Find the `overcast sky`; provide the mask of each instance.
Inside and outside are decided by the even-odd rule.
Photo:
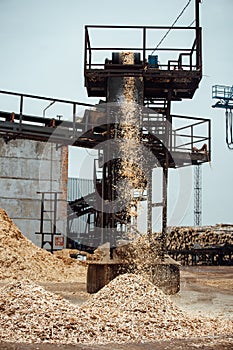
[[[115,2],[104,0],[95,1],[91,0],[0,0],[0,89],[5,90],[86,102],[96,103],[98,99],[88,97],[84,87],[83,70],[84,25],[88,24],[161,25],[171,25],[182,9],[187,4],[188,0],[165,0],[161,1],[153,0],[141,1],[119,0]],[[214,102],[211,96],[212,85],[221,84],[229,86],[233,86],[233,50],[232,41],[233,27],[232,22],[233,0],[203,0],[200,8],[201,14],[201,24],[203,28],[203,79],[193,99],[172,104],[172,113],[211,118],[212,122],[212,163],[203,165],[203,224],[228,223],[233,223],[233,212],[232,205],[233,191],[232,187],[233,171],[233,151],[228,150],[225,141],[225,110],[210,108]],[[178,224],[193,224],[193,203],[191,194],[185,205],[187,209]],[[176,25],[189,25],[193,19],[194,9],[194,0],[191,4]],[[82,173],[79,160],[74,158],[71,152],[70,176],[78,176]]]

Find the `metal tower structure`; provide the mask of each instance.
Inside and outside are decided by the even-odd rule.
[[[232,113],[233,105],[233,86],[216,85],[212,87],[212,98],[214,99],[218,99],[218,100],[215,105],[211,106],[214,108],[221,108],[225,109],[226,125],[226,143],[229,149],[233,150],[233,117]]]
[[[113,248],[132,218],[127,214],[126,210],[111,208],[117,200],[116,183],[122,180],[119,154],[115,146],[122,134],[122,113],[118,113],[118,117],[108,109],[109,104],[118,102],[119,88],[126,81],[129,87],[132,80],[134,81],[134,102],[140,106],[141,114],[137,124],[138,139],[148,155],[153,155],[153,163],[148,168],[146,181],[139,182],[147,194],[147,232],[152,234],[153,213],[152,208],[160,205],[162,214],[162,253],[166,252],[167,206],[167,189],[169,169],[199,164],[209,161],[211,156],[210,131],[210,120],[196,117],[173,115],[171,109],[173,102],[185,99],[192,99],[202,78],[202,52],[201,45],[202,29],[199,24],[199,0],[195,0],[195,26],[149,26],[107,26],[93,25],[85,26],[84,67],[85,86],[89,97],[104,98],[106,103],[101,102],[95,106],[72,101],[0,91],[0,94],[5,94],[19,99],[19,109],[12,114],[6,111],[0,111],[0,136],[7,142],[17,138],[49,142],[93,149],[98,149],[97,167],[94,176],[94,192],[71,203],[68,212],[68,221],[88,214],[87,231],[82,233],[86,241],[94,247],[110,241]],[[64,104],[70,107],[71,119],[62,121],[55,118],[25,113],[24,102],[29,99],[46,101],[55,104]],[[170,47],[156,47],[156,55],[151,54],[154,50],[149,39],[158,37],[162,32],[172,31],[179,44],[183,35],[190,34],[190,45],[181,47],[174,44]],[[163,174],[161,203],[152,203],[152,176],[153,167],[160,167]],[[129,46],[112,46],[112,36],[110,43],[106,44],[110,32],[122,34],[122,30],[126,32],[129,39]],[[79,105],[87,107],[81,121],[76,119],[76,112]],[[121,53],[133,53],[133,60],[125,64],[122,60]],[[139,166],[135,160],[133,172],[140,175]],[[138,43],[132,47],[131,40],[133,36]],[[105,45],[99,45],[102,41]]]
[[[195,27],[154,27],[132,26],[107,26],[91,25],[85,27],[85,48],[84,67],[85,85],[89,97],[104,97],[107,103],[117,102],[119,94],[117,93],[120,85],[129,78],[135,79],[136,90],[134,94],[136,103],[154,110],[154,116],[147,112],[147,118],[143,117],[140,125],[141,131],[141,142],[148,147],[148,154],[152,152],[159,163],[152,165],[147,175],[147,231],[149,235],[152,231],[152,206],[159,204],[162,208],[162,233],[161,240],[163,253],[166,249],[165,245],[167,224],[167,189],[169,168],[188,165],[187,159],[191,156],[192,160],[189,164],[197,164],[208,161],[210,157],[210,147],[209,138],[196,137],[193,127],[203,123],[199,120],[191,127],[189,137],[183,145],[177,143],[179,133],[187,137],[185,124],[179,128],[178,135],[172,131],[175,119],[171,112],[172,101],[179,101],[192,98],[201,81],[202,73],[201,28],[199,24],[199,8],[200,0],[195,0]],[[176,34],[180,31],[194,31],[194,39],[191,49],[156,47],[156,55],[152,56],[155,50],[148,44],[148,38],[152,35],[156,36],[159,30],[172,31]],[[132,35],[136,37],[136,32],[140,34],[140,44],[136,47],[121,47],[99,46],[97,36],[112,31],[135,31]],[[114,161],[106,165],[102,180],[99,184],[99,193],[103,192],[103,198],[110,202],[116,199],[110,189],[115,187],[115,180],[119,179],[118,168]],[[156,166],[160,166],[163,172],[162,191],[162,203],[152,203],[152,183],[151,179],[152,169]],[[98,212],[100,219],[98,225],[114,232],[121,223],[118,218],[122,215],[115,216],[108,213]],[[114,135],[119,134],[116,123],[112,123],[108,128],[102,128],[110,138]],[[122,52],[134,54],[134,61],[124,65],[120,57]],[[189,150],[186,156],[180,154],[179,161],[176,155],[188,146]],[[103,158],[108,159],[108,150],[103,150]],[[108,124],[106,120],[102,122],[104,126]]]
[[[202,169],[200,164],[198,164],[194,166],[194,226],[201,226],[202,224]]]
[[[199,8],[200,0],[194,0],[195,10],[194,26],[175,26],[176,20],[172,26],[109,26],[91,25],[85,26],[84,53],[84,79],[88,96],[102,98],[95,106],[72,101],[65,101],[38,96],[32,96],[3,91],[0,94],[12,95],[19,98],[19,109],[15,114],[0,110],[0,136],[8,143],[14,139],[19,138],[94,149],[99,152],[95,160],[93,178],[94,192],[69,203],[68,214],[68,224],[77,218],[87,217],[86,229],[82,236],[86,245],[95,248],[102,244],[110,248],[109,254],[112,259],[111,263],[89,264],[87,279],[87,290],[91,293],[98,290],[119,271],[120,266],[114,259],[115,248],[123,238],[132,236],[137,215],[137,202],[147,199],[147,233],[153,250],[160,258],[161,264],[156,266],[156,274],[161,281],[161,285],[169,282],[168,273],[176,277],[175,288],[178,292],[179,278],[179,267],[165,263],[167,248],[166,240],[167,228],[168,182],[169,169],[201,164],[210,160],[211,156],[210,131],[210,120],[198,117],[171,114],[173,102],[185,99],[192,99],[202,78],[202,29],[199,23]],[[57,118],[25,114],[24,102],[29,98],[50,101],[50,104],[61,103],[71,107],[71,119],[62,121]],[[156,185],[161,187],[161,201],[153,204],[153,186],[152,177],[153,169],[159,167],[162,175],[161,183]],[[154,239],[153,232],[153,207],[161,207],[161,233]],[[171,31],[174,37],[169,47],[160,46],[161,40],[154,50],[154,40],[161,35],[161,30],[165,36]],[[124,32],[129,44],[112,46],[114,35]],[[76,118],[77,105],[87,106],[81,119]],[[122,100],[127,102],[128,111],[122,108]],[[124,173],[127,163],[130,167],[130,171]],[[188,33],[190,45],[186,45]],[[136,106],[133,113],[131,107]],[[130,152],[129,147],[133,153],[132,158]],[[130,135],[137,136],[130,139]],[[128,126],[133,126],[133,131]]]

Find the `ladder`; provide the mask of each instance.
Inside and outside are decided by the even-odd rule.
[[[51,191],[43,192],[39,191],[38,194],[41,194],[41,207],[40,226],[40,230],[39,232],[35,232],[35,234],[40,234],[41,236],[41,248],[45,248],[43,247],[48,243],[50,246],[50,252],[53,253],[54,249],[54,236],[61,235],[61,233],[56,231],[57,214],[57,210],[58,194],[62,192],[57,192]],[[50,227],[50,231],[46,231],[44,230],[44,226],[45,222],[49,222],[49,220],[51,224]],[[50,210],[45,209],[45,202],[48,202],[46,201],[50,201],[53,205]],[[50,213],[50,218],[48,219],[45,218],[45,213]],[[47,199],[46,200],[46,195],[50,195],[50,197],[53,196],[53,198]],[[46,240],[46,236],[50,236],[50,238]]]

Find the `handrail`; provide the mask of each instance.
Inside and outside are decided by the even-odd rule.
[[[51,101],[59,102],[60,103],[73,104],[85,106],[94,107],[94,105],[86,103],[79,102],[77,101],[60,99],[56,98],[48,97],[43,96],[35,95],[20,93],[9,91],[4,90],[0,90],[0,94],[6,94],[11,95],[28,98],[44,100]]]
[[[19,118],[19,123],[20,131],[22,128],[23,114],[24,98],[28,98],[36,100],[50,101],[51,102],[43,111],[43,119],[45,119],[45,110],[49,108],[52,104],[57,103],[55,102],[66,104],[73,106],[72,117],[73,115],[73,127],[74,137],[76,133],[75,124],[76,106],[79,105],[87,107],[93,107],[93,105],[91,104],[83,103],[75,101],[59,99],[55,98],[40,96],[28,94],[19,93],[10,91],[2,90],[0,90],[0,95],[3,94],[13,96],[20,97]]]
[[[176,149],[183,149],[187,151],[187,148],[184,148],[184,146],[188,146],[188,145],[192,146],[197,143],[207,141],[208,139],[208,137],[195,136],[194,138],[198,138],[198,140],[191,142],[187,142],[180,145],[178,145],[177,144]],[[188,137],[192,139],[192,138],[191,134],[190,136],[186,135],[187,139]],[[180,136],[179,134],[178,136]]]
[[[193,126],[191,127],[205,123],[205,122],[209,120],[207,119],[205,120],[203,120],[199,122],[192,124],[188,126],[184,126],[177,129],[175,130],[178,131],[179,131],[187,128]]]
[[[211,131],[210,126],[211,122],[210,119],[203,119],[194,117],[176,116],[173,115],[173,119],[175,117],[184,119],[193,120],[200,120],[195,123],[190,124],[183,127],[178,128],[172,131],[174,139],[174,145],[172,145],[172,148],[175,149],[183,150],[187,151],[187,146],[190,146],[191,152],[194,146],[194,145],[198,144],[201,142],[208,141],[208,151],[210,154],[211,148],[211,142],[210,144],[211,136]],[[206,130],[206,134],[208,135],[195,135],[195,128],[205,123],[207,129]],[[176,140],[177,142],[178,137],[188,139],[191,141],[185,141],[181,144],[177,146]],[[185,133],[185,130],[187,130],[187,133]],[[179,132],[182,131],[182,133]]]
[[[90,49],[97,51],[110,51],[114,50],[118,51],[122,50],[123,51],[129,50],[130,51],[141,51],[144,49],[141,47],[93,47]],[[190,50],[189,48],[185,49],[186,48],[176,48],[168,47],[166,48],[159,48],[156,50],[161,51],[178,51],[189,52]],[[149,47],[144,50],[146,51],[150,51],[154,49],[151,47]]]
[[[194,120],[198,120],[206,122],[204,121],[210,121],[210,119],[208,118],[195,117],[191,116],[180,115],[172,114],[172,117],[175,118],[185,119]]]
[[[188,152],[192,152],[194,146],[197,146],[196,148],[200,148],[198,145],[202,142],[207,142],[208,155],[210,151],[211,143],[210,145],[211,135],[211,120],[198,117],[187,116],[179,115],[171,115],[173,122],[173,126],[176,119],[180,119],[186,121],[187,125],[180,127],[176,129],[171,129],[170,134],[169,151],[176,151],[176,150]],[[162,121],[160,116],[155,115],[154,118],[160,118],[156,120],[151,120],[149,115],[146,119],[147,123],[145,127],[148,133],[155,134],[157,129],[159,139],[162,140],[163,138],[166,126],[166,120],[164,116]],[[165,127],[163,132],[162,127]]]
[[[104,26],[102,25],[85,25],[85,50],[84,71],[86,72],[87,68],[91,69],[97,64],[92,62],[92,53],[98,51],[138,51],[142,52],[143,59],[142,63],[145,64],[146,62],[146,53],[149,51],[153,51],[155,47],[147,47],[146,44],[147,32],[151,30],[167,30],[171,29],[169,26],[145,26],[109,25]],[[91,47],[90,39],[88,29],[138,29],[142,31],[142,47]],[[172,52],[180,52],[177,62],[178,62],[177,66],[182,66],[182,56],[187,55],[189,56],[189,64],[185,66],[190,68],[191,71],[194,67],[197,70],[201,70],[202,66],[201,41],[201,27],[196,27],[176,26],[172,28],[172,32],[173,31],[183,30],[188,31],[195,31],[195,37],[191,47],[185,48],[180,47],[173,48],[175,47],[160,47],[155,50],[161,52]],[[196,53],[196,57],[195,64],[192,63],[194,53]],[[169,63],[163,66],[170,68],[170,64]],[[87,61],[87,53],[89,53],[88,62]]]
[[[166,30],[170,29],[172,28],[170,26],[144,26],[126,25],[85,25],[85,28],[94,28],[105,29],[103,28],[112,29],[162,29]],[[195,27],[179,26],[174,26],[172,29],[183,29],[192,30],[197,28]]]

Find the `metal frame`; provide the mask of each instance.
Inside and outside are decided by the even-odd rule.
[[[28,139],[67,145],[71,145],[79,147],[83,147],[92,148],[98,144],[106,140],[108,136],[103,135],[95,132],[95,126],[91,120],[89,114],[86,113],[84,120],[80,122],[76,122],[75,117],[75,112],[73,113],[74,121],[63,121],[59,119],[54,119],[54,125],[50,127],[51,118],[32,115],[27,115],[23,113],[23,102],[25,98],[40,99],[50,101],[60,102],[71,105],[72,110],[75,111],[75,106],[78,105],[89,107],[87,111],[95,108],[97,114],[99,105],[95,106],[90,104],[52,98],[47,98],[40,96],[22,94],[5,91],[0,90],[0,95],[3,94],[15,97],[20,97],[19,112],[14,114],[14,121],[10,120],[13,113],[0,111],[0,136],[7,141],[14,139]],[[178,152],[182,159],[182,154],[190,153],[194,161],[199,159],[205,161],[210,160],[211,154],[211,121],[208,119],[172,114],[171,117],[173,124],[177,120],[183,120],[185,124],[190,120],[190,124],[171,130],[169,137],[170,142],[167,146],[171,153]],[[151,144],[146,134],[153,134],[153,128],[157,125],[165,122],[165,116],[161,114],[156,115],[156,112],[152,111],[153,114],[147,116],[142,125],[145,131],[142,130],[142,136],[150,148],[156,147],[154,143]],[[204,142],[208,143],[208,159],[200,154],[193,154],[192,151],[195,146],[197,147]],[[196,132],[201,124],[206,131],[200,134]],[[183,143],[177,143],[177,138],[183,139]],[[107,119],[106,124],[102,126],[104,132],[106,130]],[[147,106],[152,110],[157,108]],[[62,124],[62,128],[58,127]]]
[[[233,86],[215,85],[213,86],[212,87],[212,97],[213,99],[217,99],[221,100],[219,102],[222,102],[222,106],[224,109],[226,104],[228,107],[229,108],[233,108],[233,102],[230,101],[233,101]],[[213,107],[219,107],[218,102],[216,106],[215,104]]]
[[[201,226],[202,222],[202,169],[200,165],[200,164],[196,165],[195,164],[194,171],[194,226]]]
[[[212,98],[214,99],[218,99],[217,103],[211,107],[216,108],[223,108],[225,109],[226,137],[226,143],[229,149],[233,151],[233,116],[232,112],[233,108],[233,86],[230,86],[216,85],[212,87]]]
[[[172,132],[171,102],[188,98],[192,98],[202,77],[201,27],[199,25],[199,6],[200,0],[195,0],[195,16],[196,26],[192,27],[140,26],[105,26],[93,25],[85,26],[84,53],[84,70],[85,84],[89,96],[102,96],[107,97],[107,82],[110,77],[141,77],[143,81],[143,94],[144,106],[152,98],[155,109],[163,101],[162,119],[165,124],[163,139],[162,141],[148,130],[142,135],[142,139],[155,155],[159,157],[159,162],[163,169],[163,198],[162,249],[162,254],[164,258],[167,223],[167,194],[168,168],[178,166],[174,163],[173,152],[180,156],[179,166],[187,165],[191,163],[195,164],[210,160],[210,120],[191,118],[196,120],[191,125],[182,127]],[[95,127],[88,128],[88,119],[82,123],[76,123],[75,119],[76,105],[92,106],[72,101],[43,98],[54,104],[54,101],[69,103],[73,106],[73,123],[69,123],[56,135],[53,128],[45,128],[44,118],[39,120],[33,117],[23,115],[23,97],[42,98],[37,96],[17,94],[20,98],[20,113],[16,117],[20,123],[13,123],[6,121],[7,114],[0,112],[0,116],[6,120],[0,123],[0,135],[7,141],[13,138],[28,138],[33,140],[48,141],[57,143],[90,148],[116,135],[111,136],[112,125],[107,122],[103,127],[106,135],[95,132]],[[179,33],[179,31],[189,31],[194,33],[194,39],[190,47],[186,48],[181,47],[157,48],[157,52],[177,53],[177,60],[170,59],[156,67],[147,62],[147,54],[155,49],[147,46],[148,31],[167,30]],[[141,45],[137,47],[98,47],[91,45],[90,30],[99,30],[115,29],[139,30],[141,34]],[[94,62],[93,56],[95,52],[113,52],[115,51],[124,51],[139,52],[142,56],[142,60],[131,65],[119,63],[115,64],[112,59],[99,62]],[[102,199],[114,200],[114,182],[117,176],[117,165],[109,162],[103,167],[102,192]],[[110,233],[116,228],[116,219],[108,213],[102,212],[102,225],[95,226],[108,228]],[[193,152],[194,145],[204,141],[209,141],[209,152],[204,154],[197,152]],[[194,128],[205,123],[209,128],[206,136],[194,136]],[[151,225],[152,205],[150,197],[148,203],[150,207],[148,213],[148,233],[151,233]],[[172,139],[177,139],[177,135],[188,136],[188,141],[178,145]],[[24,122],[31,118],[35,125],[30,125]],[[56,129],[59,125],[59,121],[55,120],[52,125]],[[153,127],[153,121],[148,119],[149,127]],[[152,191],[149,185],[148,190],[150,196]],[[188,57],[188,64],[183,61]],[[38,126],[39,122],[44,125]]]
[[[202,62],[201,39],[201,27],[174,27],[172,28],[164,26],[116,26],[86,25],[85,30],[84,55],[84,68],[85,84],[89,96],[106,96],[107,80],[110,77],[142,77],[144,81],[144,98],[161,97],[167,99],[167,95],[165,87],[168,83],[173,85],[171,100],[179,100],[183,98],[191,98],[197,88],[202,77]],[[195,37],[190,47],[184,48],[183,47],[157,48],[156,51],[165,53],[169,55],[177,53],[177,59],[168,59],[166,63],[161,63],[156,67],[151,66],[146,59],[149,52],[154,51],[154,48],[147,46],[147,38],[150,31],[171,30],[171,32],[176,32],[178,36],[180,32],[185,31],[193,32]],[[95,34],[99,29],[103,29],[107,31],[111,29],[118,30],[126,29],[132,31],[132,35],[136,36],[135,31],[139,31],[141,41],[141,45],[137,47],[116,47],[108,46],[102,47],[94,46],[91,41],[90,32],[95,29]],[[102,52],[106,57],[115,50],[115,52],[124,51],[130,51],[142,55],[142,60],[132,65],[115,64],[111,59],[105,59],[105,62],[101,62],[93,56],[97,53]],[[187,58],[188,64],[183,60]]]
[[[191,47],[184,48],[179,47],[161,48],[157,48],[156,51],[164,51],[169,52],[174,51],[178,53],[178,57],[177,60],[170,60],[165,64],[159,64],[160,68],[168,71],[181,68],[189,70],[201,71],[202,69],[201,37],[201,28],[197,27],[177,26],[172,28],[167,26],[134,26],[92,25],[86,25],[85,28],[84,65],[84,75],[86,76],[88,70],[105,68],[105,64],[103,62],[93,63],[93,55],[95,51],[113,52],[118,51],[125,51],[138,52],[142,53],[142,60],[141,64],[142,68],[147,64],[147,58],[148,52],[154,51],[154,47],[148,47],[147,44],[148,31],[160,30],[183,31],[194,31],[196,36]],[[95,47],[91,45],[90,34],[89,35],[91,29],[122,29],[139,30],[141,31],[142,41],[141,46],[137,47]],[[114,69],[110,69],[108,72],[102,73],[109,75],[107,76],[116,75]],[[189,64],[183,64],[183,56],[189,56]],[[129,72],[137,74],[139,70],[132,70],[132,66]],[[195,54],[195,63],[193,63],[194,59],[193,58]],[[140,73],[144,73],[142,69]],[[119,72],[118,70],[117,76],[119,76]]]

